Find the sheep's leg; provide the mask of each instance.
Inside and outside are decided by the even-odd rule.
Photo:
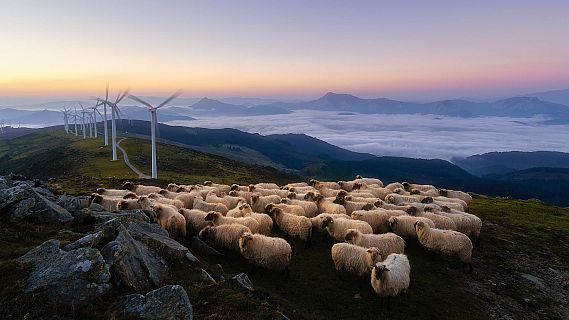
[[[311,241],[312,236],[309,236],[305,242],[304,248],[305,250],[309,248],[310,248],[312,240]]]

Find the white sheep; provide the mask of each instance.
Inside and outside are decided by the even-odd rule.
[[[464,233],[472,237],[477,245],[479,244],[480,233],[482,226],[482,220],[475,215],[461,211],[456,210],[446,207],[442,207],[438,213],[446,216],[456,221],[460,221],[461,226],[461,230],[456,230]],[[464,218],[467,218],[470,222],[468,229],[464,222]]]
[[[189,233],[193,234],[197,234],[206,226],[211,225],[211,221],[206,221],[205,219],[208,213],[200,210],[194,209],[190,209],[182,208],[177,211],[182,214],[186,220],[186,228]]]
[[[384,186],[383,181],[379,180],[381,179],[374,178],[370,178],[364,177],[360,175],[356,175],[356,180],[362,180],[368,185],[379,185],[377,186],[382,187]]]
[[[253,233],[257,233],[259,228],[259,224],[254,218],[250,217],[243,217],[237,218],[224,216],[219,212],[210,211],[205,217],[205,221],[211,221],[215,227],[216,226],[227,224],[238,224],[243,225],[249,228]]]
[[[403,182],[402,185],[404,190],[408,192],[409,192],[414,189],[417,190],[422,191],[437,190],[437,188],[431,185],[414,184],[414,183]]]
[[[313,228],[320,232],[323,232],[324,230],[322,227],[322,223],[326,217],[330,217],[334,219],[348,219],[348,220],[352,219],[351,217],[345,214],[334,214],[322,213],[312,218],[310,218],[312,225]]]
[[[382,257],[386,257],[392,253],[404,253],[405,243],[404,239],[397,235],[393,233],[377,234],[364,234],[359,231],[355,229],[348,229],[344,239],[348,243],[356,245],[367,248],[376,247],[380,252]]]
[[[312,233],[312,224],[310,219],[306,217],[289,214],[283,211],[279,208],[273,208],[269,214],[274,220],[277,225],[281,230],[287,234],[292,237],[297,237],[301,239],[307,241],[306,246],[309,246],[310,244]]]
[[[316,204],[314,202],[294,199],[285,198],[281,200],[281,204],[282,203],[290,205],[297,205],[303,208],[305,213],[304,215],[309,218],[311,218],[317,216],[319,212],[318,213],[318,208]]]
[[[274,203],[280,203],[281,199],[281,197],[274,195],[262,196],[255,194],[254,193],[251,197],[251,203],[250,203],[253,210],[255,212],[263,213],[265,211],[265,207],[269,204]]]
[[[391,183],[383,187],[391,190],[392,190],[392,192],[397,188],[404,188],[403,184],[402,184],[398,182],[393,182],[395,183]]]
[[[288,194],[291,192],[287,190],[273,189],[262,189],[256,188],[251,190],[250,190],[253,194],[262,195],[260,196],[276,195],[282,198],[288,196]]]
[[[240,252],[239,243],[241,236],[245,233],[249,233],[252,231],[250,229],[242,225],[238,224],[227,224],[229,225],[211,226],[207,226],[202,229],[199,233],[200,238],[207,241],[215,247],[219,249],[225,249]]]
[[[377,208],[380,208],[388,210],[400,210],[405,211],[410,207],[407,205],[397,205],[391,204],[381,200],[377,200],[374,204]]]
[[[225,184],[221,184],[215,183],[211,181],[204,181],[203,185],[208,187],[212,187],[217,189],[220,193],[229,193],[231,190],[231,186]]]
[[[170,199],[166,198],[159,194],[155,193],[149,193],[147,197],[158,203],[170,205],[174,206],[178,209],[184,208],[184,205],[182,201],[178,200]]]
[[[407,215],[406,211],[398,210],[389,210],[381,208],[377,208],[372,210],[367,211],[363,210],[355,211],[352,214],[352,219],[359,220],[367,222],[371,226],[375,233],[385,233],[390,231],[389,224],[389,217],[396,216]]]
[[[353,211],[362,210],[370,210],[376,207],[372,203],[366,202],[361,202],[349,201],[344,198],[346,197],[338,196],[334,202],[335,203],[344,206],[347,215],[351,215]]]
[[[341,214],[347,214],[345,208],[341,205],[334,203],[331,201],[327,199],[322,195],[318,195],[314,197],[314,201],[318,207],[319,213]]]
[[[125,182],[127,183],[123,184],[123,189],[126,190],[133,192],[140,196],[143,195],[147,195],[151,193],[158,193],[162,188],[154,186],[136,185],[131,182]]]
[[[308,187],[308,184],[305,182],[297,182],[295,183],[289,183],[283,186],[282,189],[284,190],[286,188],[291,188],[304,187]]]
[[[272,208],[279,208],[283,210],[284,212],[300,216],[306,216],[304,209],[304,208],[298,205],[291,205],[284,203],[270,203],[264,208],[264,213],[268,214]]]
[[[358,220],[339,219],[335,219],[331,217],[325,217],[322,223],[322,228],[325,229],[332,239],[339,241],[343,241],[348,229],[355,229],[365,234],[373,234],[373,229],[367,222]]]
[[[421,221],[426,224],[434,228],[434,223],[430,219],[422,217],[417,217],[406,215],[400,216],[394,216],[389,218],[389,225],[392,232],[404,238],[416,238],[417,236],[415,230],[415,226],[414,226],[417,221]]]
[[[106,211],[110,212],[114,212],[118,210],[119,210],[119,205],[122,201],[126,200],[119,197],[110,197],[102,196],[94,192],[91,196],[91,203],[93,203],[100,204]]]
[[[382,299],[382,305],[383,303],[383,297],[387,297],[388,309],[390,306],[390,297],[406,292],[410,283],[410,265],[406,255],[402,254],[394,253],[386,257],[384,261],[373,264],[371,272],[371,285],[374,290]]]
[[[434,224],[435,228],[449,230],[457,230],[455,222],[451,218],[438,214],[428,211],[421,212],[415,207],[410,207],[407,211],[408,214],[412,216],[424,217],[430,219]]]
[[[169,236],[172,238],[178,238],[186,236],[186,221],[183,215],[179,213],[177,208],[173,206],[165,204],[155,204],[152,208],[155,213],[156,211],[156,219],[159,225],[168,231]]]
[[[336,271],[343,271],[355,274],[359,276],[362,276],[370,273],[371,266],[381,260],[381,254],[377,248],[366,248],[346,243],[335,243],[331,249],[331,255]]]
[[[420,243],[427,249],[446,255],[455,256],[459,258],[463,263],[469,266],[469,271],[472,271],[471,259],[473,246],[469,237],[462,233],[457,231],[436,229],[421,221],[417,221],[415,224],[416,233]]]
[[[128,190],[108,189],[102,188],[98,188],[96,191],[97,194],[107,197],[122,197],[132,193],[132,192]]]
[[[239,242],[240,252],[247,261],[257,266],[271,270],[284,271],[288,270],[291,259],[292,251],[291,247],[287,241],[281,238],[275,237],[270,237],[262,235],[249,233],[243,233],[240,238]]]
[[[463,201],[468,205],[469,207],[472,201],[472,196],[471,196],[467,193],[460,191],[451,190],[443,189],[439,189],[439,195],[444,197],[461,199]]]
[[[208,212],[210,211],[214,211],[219,212],[225,214],[228,210],[226,206],[220,203],[209,203],[205,201],[204,201],[200,198],[195,198],[193,205],[193,209],[196,209]]]
[[[325,182],[314,179],[311,179],[309,182],[309,186],[311,186],[317,189],[324,188],[336,190],[340,190],[341,189],[339,184],[336,182]]]
[[[349,194],[351,195],[347,195],[344,199],[348,201],[359,202],[364,202],[369,203],[373,205],[375,205],[375,204],[378,199],[374,197],[375,198],[363,197],[358,197],[360,196]]]

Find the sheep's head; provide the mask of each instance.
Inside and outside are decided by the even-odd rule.
[[[208,180],[206,181],[204,181],[203,184],[205,186],[212,186],[213,182]]]
[[[218,213],[214,211],[210,211],[205,217],[204,220],[207,221],[215,221],[219,217],[219,213]]]
[[[451,212],[451,208],[447,206],[442,206],[441,208],[443,212],[449,213]]]
[[[338,195],[337,195],[334,201],[332,202],[340,205],[344,205],[345,203],[345,198]]]
[[[173,183],[171,183],[167,185],[167,190],[175,192],[177,192],[177,191],[180,187],[177,185]]]
[[[381,263],[378,263],[371,266],[373,272],[374,268],[375,270],[375,275],[377,280],[380,280],[384,272],[388,272],[390,271],[385,265]]]
[[[425,206],[423,210],[426,212],[433,212],[434,210],[434,208],[430,206]]]
[[[289,192],[287,196],[288,199],[296,199],[296,195],[297,196],[295,192]]]
[[[395,203],[396,200],[394,195],[390,194],[385,197],[385,201],[388,203],[392,204]]]
[[[310,191],[306,193],[304,197],[305,200],[314,200],[314,199],[316,196],[316,194],[312,191]]]
[[[253,195],[252,194],[251,199],[252,204],[253,204],[257,203],[259,199],[259,195]]]
[[[272,203],[270,203],[266,205],[264,209],[264,213],[268,214],[274,207],[275,209],[275,205]]]
[[[371,210],[375,209],[375,208],[374,204],[368,203],[366,203],[362,208],[362,210],[368,211]]]
[[[356,175],[355,178],[356,179],[362,179],[364,178],[360,175]]]
[[[329,217],[325,217],[322,222],[322,229],[325,229],[327,227],[332,227],[334,223],[334,219],[333,218],[328,216]]]
[[[98,188],[96,191],[97,194],[102,195],[105,193],[106,189],[104,188]]]
[[[315,202],[318,203],[325,200],[325,197],[323,195],[319,194],[317,195],[313,198],[314,203]]]
[[[91,203],[101,204],[104,198],[102,198],[104,197],[98,194],[94,193],[93,193],[91,197]]]
[[[308,184],[309,186],[313,186],[313,187],[320,181],[313,179],[311,179]]]
[[[129,202],[125,200],[121,200],[118,204],[117,206],[118,210],[128,210],[129,208]]]
[[[123,189],[126,190],[133,191],[135,187],[134,183],[131,182],[127,182],[123,184]]]
[[[416,189],[412,189],[410,192],[411,195],[419,195],[421,193],[420,190]]]
[[[409,192],[411,189],[411,184],[407,182],[404,182],[402,183],[404,190]]]
[[[421,203],[428,204],[433,203],[433,201],[434,201],[432,197],[428,196],[426,197],[424,197],[421,201]]]
[[[199,233],[199,238],[202,239],[207,239],[209,234],[211,230],[211,226],[205,226]]]
[[[412,216],[416,216],[418,212],[418,209],[416,207],[412,206],[408,208],[407,207],[406,213]]]
[[[251,192],[252,192],[257,188],[252,184],[251,183],[248,187],[248,191]]]
[[[128,193],[122,197],[124,198],[122,199],[136,199],[139,197],[134,193],[130,192]]]
[[[169,191],[165,189],[160,189],[162,190],[159,190],[158,194],[162,195],[163,196],[167,195],[169,192]]]
[[[249,244],[253,239],[253,234],[249,232],[245,232],[240,236],[239,243],[241,248],[246,249]]]
[[[393,230],[393,226],[394,227],[398,224],[398,220],[397,217],[390,217],[389,220],[389,226],[391,230]]]
[[[276,218],[278,215],[282,213],[282,210],[280,208],[276,207],[272,208],[268,213],[268,215],[272,217],[272,218]]]
[[[445,197],[449,196],[448,195],[448,190],[444,189],[439,189],[438,192],[439,190],[439,195]]]
[[[385,203],[381,200],[378,200],[374,202],[374,206],[379,207],[383,206],[384,204]]]
[[[357,182],[353,184],[353,190],[359,190],[363,188],[364,186],[364,184],[360,182]]]
[[[414,223],[414,227],[417,233],[427,227],[429,226],[422,221],[417,221]]]
[[[355,229],[348,229],[344,237],[345,242],[350,243],[357,237],[358,233],[359,232]]]
[[[151,199],[157,199],[162,198],[162,196],[158,194],[154,193],[149,193],[147,197]]]
[[[370,247],[372,248],[368,248],[366,252],[369,257],[371,262],[374,263],[381,261],[381,253],[377,247]]]
[[[230,191],[238,190],[239,189],[239,185],[237,184],[232,184],[230,188]]]
[[[237,208],[241,211],[247,211],[252,212],[251,206],[249,204],[245,203],[243,204],[242,204]]]
[[[230,196],[234,197],[238,197],[239,195],[237,191],[233,190],[234,191],[230,191],[229,194]]]
[[[395,188],[393,191],[393,193],[399,194],[401,195],[405,193],[405,190],[401,188]]]
[[[282,198],[280,201],[280,203],[286,203],[284,204],[289,203],[287,202],[291,199],[287,198]]]

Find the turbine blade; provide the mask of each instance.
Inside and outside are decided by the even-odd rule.
[[[127,88],[120,97],[116,103],[117,103],[124,99],[128,94],[131,90],[131,88]]]
[[[136,101],[146,106],[151,109],[155,108],[150,104],[143,100],[133,95],[129,95],[129,99],[130,97],[131,99]]]
[[[107,81],[106,86],[106,93],[105,100],[109,100],[108,99],[109,85]]]
[[[159,105],[155,108],[157,109],[160,108],[164,106],[171,101],[183,93],[181,90],[179,90],[177,91],[167,99]]]

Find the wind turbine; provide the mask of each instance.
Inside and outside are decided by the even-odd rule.
[[[62,109],[64,110],[59,110],[63,113],[64,123],[64,129],[66,133],[69,133],[68,118],[68,110],[66,109]]]
[[[115,121],[116,117],[120,117],[120,110],[118,106],[118,103],[123,100],[125,96],[129,93],[130,89],[128,89],[121,93],[120,90],[114,103],[107,100],[99,99],[99,101],[103,102],[111,107],[111,122],[112,156],[112,161],[118,161],[117,154],[116,131],[116,125]]]
[[[95,105],[95,106],[87,108],[88,109],[93,109],[92,116],[93,121],[92,122],[94,130],[94,137],[96,138],[98,137],[97,126],[96,114],[98,113],[101,117],[102,118],[103,116],[97,108],[97,107],[102,105],[104,104],[99,102],[99,100],[101,99],[97,98],[98,101],[97,102]]]
[[[157,176],[157,167],[156,144],[157,115],[156,111],[177,97],[183,92],[177,91],[162,103],[155,107],[139,98],[133,95],[128,96],[132,99],[146,106],[151,115],[151,136],[152,158],[152,164],[151,177],[156,180]]]
[[[76,106],[73,108],[75,109],[74,116],[74,126],[75,136],[78,136],[78,132],[77,121],[78,115]]]

